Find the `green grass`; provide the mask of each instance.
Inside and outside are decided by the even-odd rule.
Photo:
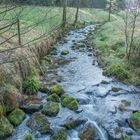
[[[114,18],[111,22],[107,22],[101,26],[94,32],[95,38],[93,41],[96,46],[97,49],[101,51],[101,58],[102,62],[104,65],[108,75],[114,76],[120,80],[127,81],[125,82],[133,83],[139,85],[140,85],[140,75],[138,74],[140,71],[139,66],[135,66],[133,61],[128,61],[125,56],[126,54],[125,42],[124,27],[124,23],[121,17],[114,15],[116,16],[112,16],[116,19],[114,21]],[[138,37],[140,38],[139,27],[137,25],[136,28],[136,35],[139,35]],[[135,71],[137,70],[138,72]],[[139,22],[138,20],[137,22]],[[118,66],[120,67],[117,67]]]
[[[18,8],[9,12],[5,15],[3,22],[0,23],[0,26],[5,25],[10,23],[8,22],[11,21],[12,22],[21,9],[23,9],[20,15],[20,21],[21,33],[21,37],[22,45],[28,43],[28,42],[37,38],[42,35],[46,34],[50,34],[49,31],[53,29],[52,28],[56,27],[60,25],[62,20],[62,13],[63,9],[58,7],[59,8],[40,6],[23,6],[22,8]],[[79,14],[79,21],[82,22],[88,22],[88,23],[92,22],[96,23],[98,22],[102,22],[107,20],[108,13],[102,10],[96,9],[86,9],[82,8],[84,9],[80,9]],[[76,9],[76,8],[68,8],[67,10],[68,16],[67,14],[68,22],[73,24],[75,15]],[[11,29],[3,35],[6,39],[7,38],[16,33],[17,33],[17,25],[13,25]],[[14,47],[17,42],[17,36],[9,40],[12,42],[11,43],[6,46],[4,43],[4,45],[0,47],[0,49],[6,49],[7,46],[10,47]],[[4,18],[3,17],[4,16],[0,15],[0,19]],[[5,9],[0,9],[0,11],[4,10]],[[9,21],[5,20],[7,18]]]

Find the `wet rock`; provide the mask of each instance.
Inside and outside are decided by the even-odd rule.
[[[48,85],[42,85],[39,90],[41,92],[49,94],[50,93],[50,89],[49,89]]]
[[[21,105],[20,108],[25,111],[25,112],[31,114],[29,113],[34,113],[40,111],[43,107],[43,105],[39,104],[24,104],[26,105]]]
[[[52,93],[54,94],[48,96],[47,99],[47,101],[59,102],[59,97],[56,93]]]
[[[103,81],[102,79],[101,84],[109,84],[109,82],[104,80]]]
[[[116,87],[112,87],[112,91],[114,92],[118,92],[122,89],[120,88]]]
[[[69,51],[67,50],[65,50],[61,52],[61,55],[68,55],[69,53]]]
[[[47,117],[41,113],[39,112],[35,113],[34,113],[27,122],[27,126],[32,129],[32,130],[37,132],[38,131],[42,134],[50,133],[51,131],[50,127],[50,123],[48,121]]]
[[[59,104],[58,103],[49,101],[48,103],[43,106],[42,113],[49,116],[56,116],[58,114],[59,110]]]
[[[79,135],[80,139],[81,140],[94,140],[95,136],[95,132],[94,127],[90,124],[88,124]]]
[[[23,120],[25,119],[26,115],[21,109],[15,109],[14,111],[9,114],[8,119],[12,125],[13,124],[15,126],[16,126],[22,123]]]
[[[10,123],[7,118],[3,116],[0,120],[0,139],[3,139],[11,135],[12,135],[13,131],[13,127]]]
[[[123,112],[124,111],[126,111],[126,107],[125,104],[121,103],[118,107],[119,110]]]
[[[62,126],[68,129],[73,129],[87,122],[87,119],[79,118],[75,119],[71,118],[67,120]]]
[[[138,132],[140,132],[140,111],[139,111],[132,113],[131,117],[128,119],[129,125]]]
[[[131,104],[131,102],[126,100],[121,100],[121,103],[125,105],[126,106],[130,106]]]
[[[51,136],[50,140],[67,140],[67,132],[65,128],[63,128],[59,130]]]
[[[64,94],[64,90],[62,86],[60,85],[55,85],[51,87],[50,90],[52,94],[55,93],[59,96],[62,96],[60,95]]]
[[[85,105],[89,104],[90,100],[91,99],[86,98],[88,99],[82,98],[77,98],[78,103],[81,105]]]
[[[78,104],[76,100],[77,99],[72,98],[74,97],[63,95],[61,98],[61,104],[65,107],[69,108],[71,110],[77,110],[78,108]]]
[[[32,134],[30,133],[26,133],[24,136],[24,140],[32,140],[33,138],[32,139]]]

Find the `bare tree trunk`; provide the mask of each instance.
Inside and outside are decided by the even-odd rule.
[[[63,7],[63,13],[62,26],[63,27],[65,28],[67,20],[67,0],[64,0]]]
[[[77,0],[77,8],[75,18],[74,24],[75,26],[78,20],[79,11],[80,5],[80,0]]]

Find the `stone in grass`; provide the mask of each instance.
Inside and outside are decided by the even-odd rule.
[[[60,110],[59,105],[59,104],[55,102],[49,101],[48,103],[43,106],[42,113],[51,117],[57,116],[58,112],[59,114],[59,108]]]
[[[65,128],[62,128],[59,130],[51,136],[50,140],[67,140],[67,132]]]
[[[68,55],[69,53],[69,51],[67,50],[65,50],[61,52],[61,55]]]
[[[47,101],[59,102],[59,96],[55,93],[52,94],[47,97]]]
[[[120,88],[116,87],[112,87],[112,91],[114,92],[118,92],[122,89]]]
[[[62,96],[60,95],[64,94],[64,90],[62,86],[60,85],[55,85],[51,87],[50,90],[50,91],[52,94],[55,93],[59,96]]]
[[[6,117],[3,116],[0,120],[0,139],[3,139],[11,135],[12,135],[13,131],[13,127]]]
[[[10,113],[8,117],[8,119],[12,125],[13,124],[15,126],[16,126],[22,123],[23,120],[25,119],[26,115],[21,109],[16,109]]]
[[[62,95],[61,100],[61,102],[62,106],[66,107],[71,110],[78,110],[78,102],[77,102],[75,98],[74,100],[74,98],[70,96]]]
[[[128,121],[131,127],[136,130],[136,131],[140,133],[140,111],[139,111],[132,113],[131,117],[130,118],[129,120],[128,118]]]
[[[42,134],[47,134],[51,132],[50,126],[50,122],[49,124],[47,117],[43,114],[39,112],[35,113],[34,113],[27,122],[26,125],[30,128],[32,129],[30,130],[37,132],[37,131],[41,133]]]
[[[67,120],[62,126],[66,128],[67,129],[73,129],[77,127],[82,124],[86,123],[88,121],[86,119],[80,118],[75,119],[71,118]]]
[[[33,138],[32,139],[32,134],[28,132],[28,134],[27,132],[24,136],[24,140],[32,140]]]

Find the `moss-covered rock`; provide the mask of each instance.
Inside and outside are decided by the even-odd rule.
[[[32,140],[33,138],[32,139],[32,134],[30,133],[26,133],[24,136],[24,140]]]
[[[62,96],[60,95],[64,94],[64,90],[62,86],[60,85],[55,85],[51,87],[50,90],[52,94],[55,93],[59,96]]]
[[[109,82],[104,80],[103,81],[102,79],[101,84],[107,84],[105,85],[109,84]]]
[[[118,92],[122,89],[120,88],[116,87],[112,87],[112,91],[114,92]]]
[[[27,126],[33,130],[34,131],[38,131],[42,134],[45,134],[50,132],[50,123],[48,121],[47,117],[41,113],[39,112],[35,113],[34,113],[27,122]]]
[[[140,133],[140,111],[135,112],[133,113],[128,121],[131,127]]]
[[[56,93],[52,93],[54,94],[48,96],[47,99],[47,101],[59,102],[59,97]]]
[[[55,135],[51,135],[53,136],[49,139],[52,140],[67,140],[67,132],[65,128],[63,128],[59,130],[55,133],[53,134]]]
[[[76,119],[70,119],[65,122],[62,126],[68,129],[73,129],[77,127],[82,124],[86,123],[87,120],[86,119],[78,118]]]
[[[69,108],[71,110],[77,110],[78,108],[78,104],[76,100],[77,99],[75,99],[72,97],[63,95],[61,98],[61,102],[63,106]]]
[[[0,120],[0,139],[4,139],[6,137],[10,136],[13,132],[13,127],[8,120],[8,119],[3,116]]]
[[[40,86],[40,87],[39,91],[45,93],[47,93],[47,95],[50,91],[49,87],[47,86],[49,85],[44,85]]]
[[[61,52],[61,55],[68,55],[69,53],[69,51],[67,50],[65,50]]]
[[[58,114],[59,110],[59,104],[58,103],[49,101],[48,103],[43,106],[42,113],[49,116],[56,116]]]
[[[80,140],[94,140],[95,134],[95,132],[93,128],[85,128],[79,136],[80,138]]]
[[[8,119],[12,125],[13,124],[15,126],[19,125],[24,119],[25,119],[26,115],[21,109],[15,109],[14,111],[9,114]]]

